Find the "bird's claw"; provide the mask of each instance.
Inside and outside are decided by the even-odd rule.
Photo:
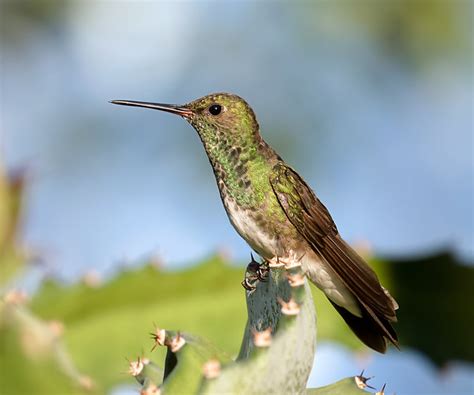
[[[260,264],[260,263],[255,260],[251,253],[251,261],[248,265],[246,270],[245,277],[241,284],[247,291],[252,292],[256,289],[256,284],[258,280],[264,282],[268,281],[269,268],[266,262]]]
[[[241,284],[245,290],[250,291],[248,292],[253,292],[256,288],[256,287],[255,283],[251,282],[251,281],[248,277],[244,277],[246,278],[241,282]]]
[[[267,261],[265,261],[260,264],[259,265],[256,274],[259,281],[266,282],[268,281],[269,271],[270,273],[270,268],[268,265]]]
[[[258,270],[259,272],[260,265],[254,258],[252,252],[251,255],[251,261],[247,266],[247,267],[246,271],[252,273],[256,275],[258,275]]]

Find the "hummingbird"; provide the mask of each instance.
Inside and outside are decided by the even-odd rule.
[[[237,95],[226,93],[214,93],[183,105],[179,105],[125,100],[112,100],[113,104],[148,108],[168,112],[182,117],[196,130],[203,145],[213,170],[222,202],[232,225],[249,246],[267,262],[287,262],[297,260],[308,278],[322,291],[356,336],[369,347],[384,354],[389,342],[398,347],[398,338],[392,324],[397,321],[396,312],[398,304],[381,284],[376,274],[364,260],[341,236],[328,210],[300,175],[279,156],[262,138],[259,125],[253,110],[247,102]]]

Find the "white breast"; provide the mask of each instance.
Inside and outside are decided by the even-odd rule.
[[[253,218],[251,212],[240,208],[232,201],[227,198],[224,202],[230,220],[235,229],[258,254],[265,258],[269,259],[276,255],[278,235],[270,235],[266,230],[261,228],[257,222]]]

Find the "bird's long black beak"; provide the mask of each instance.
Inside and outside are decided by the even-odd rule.
[[[114,100],[109,102],[113,104],[140,107],[153,109],[163,111],[182,116],[183,117],[188,118],[193,115],[193,111],[188,108],[176,105],[146,102],[135,101],[123,100]]]

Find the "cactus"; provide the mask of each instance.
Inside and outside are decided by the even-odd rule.
[[[33,315],[26,304],[28,297],[22,291],[9,291],[0,301],[0,332],[2,339],[3,352],[11,356],[7,359],[0,358],[0,364],[9,368],[8,379],[1,374],[0,386],[5,394],[18,393],[30,393],[30,384],[36,385],[35,394],[51,393],[59,388],[71,394],[80,394],[93,392],[95,386],[93,380],[88,376],[81,373],[74,363],[62,340],[62,334],[64,330],[63,322],[57,321],[45,321]],[[15,392],[10,392],[12,382],[16,383]],[[29,383],[22,379],[29,374]],[[36,371],[36,375],[30,373]],[[2,358],[6,355],[2,353]]]
[[[316,316],[310,288],[299,265],[272,267],[265,279],[256,275],[255,262],[253,260],[247,270],[245,283],[248,289],[246,293],[248,318],[240,351],[235,361],[219,351],[208,342],[185,333],[156,329],[152,336],[156,346],[167,346],[167,352],[163,380],[162,384],[147,376],[144,366],[139,375],[135,375],[142,388],[141,394],[192,394],[207,395],[227,393],[264,394],[344,394],[348,395],[366,393],[363,388],[367,387],[366,380],[362,375],[344,379],[332,385],[316,389],[305,389],[313,363],[316,345]]]
[[[354,395],[367,394],[367,392],[363,390],[366,388],[373,388],[368,385],[367,382],[370,379],[361,375],[358,376],[350,377],[337,381],[337,382],[323,387],[307,389],[305,392],[306,395]],[[385,384],[381,390],[374,395],[384,395]]]
[[[316,316],[309,286],[297,266],[287,271],[283,268],[272,268],[267,282],[258,282],[255,291],[247,291],[248,320],[240,353],[235,363],[223,368],[221,375],[216,380],[208,380],[204,383],[201,393],[206,394],[231,393],[299,393],[304,391],[313,363],[316,344]],[[290,286],[289,277],[294,286]]]

